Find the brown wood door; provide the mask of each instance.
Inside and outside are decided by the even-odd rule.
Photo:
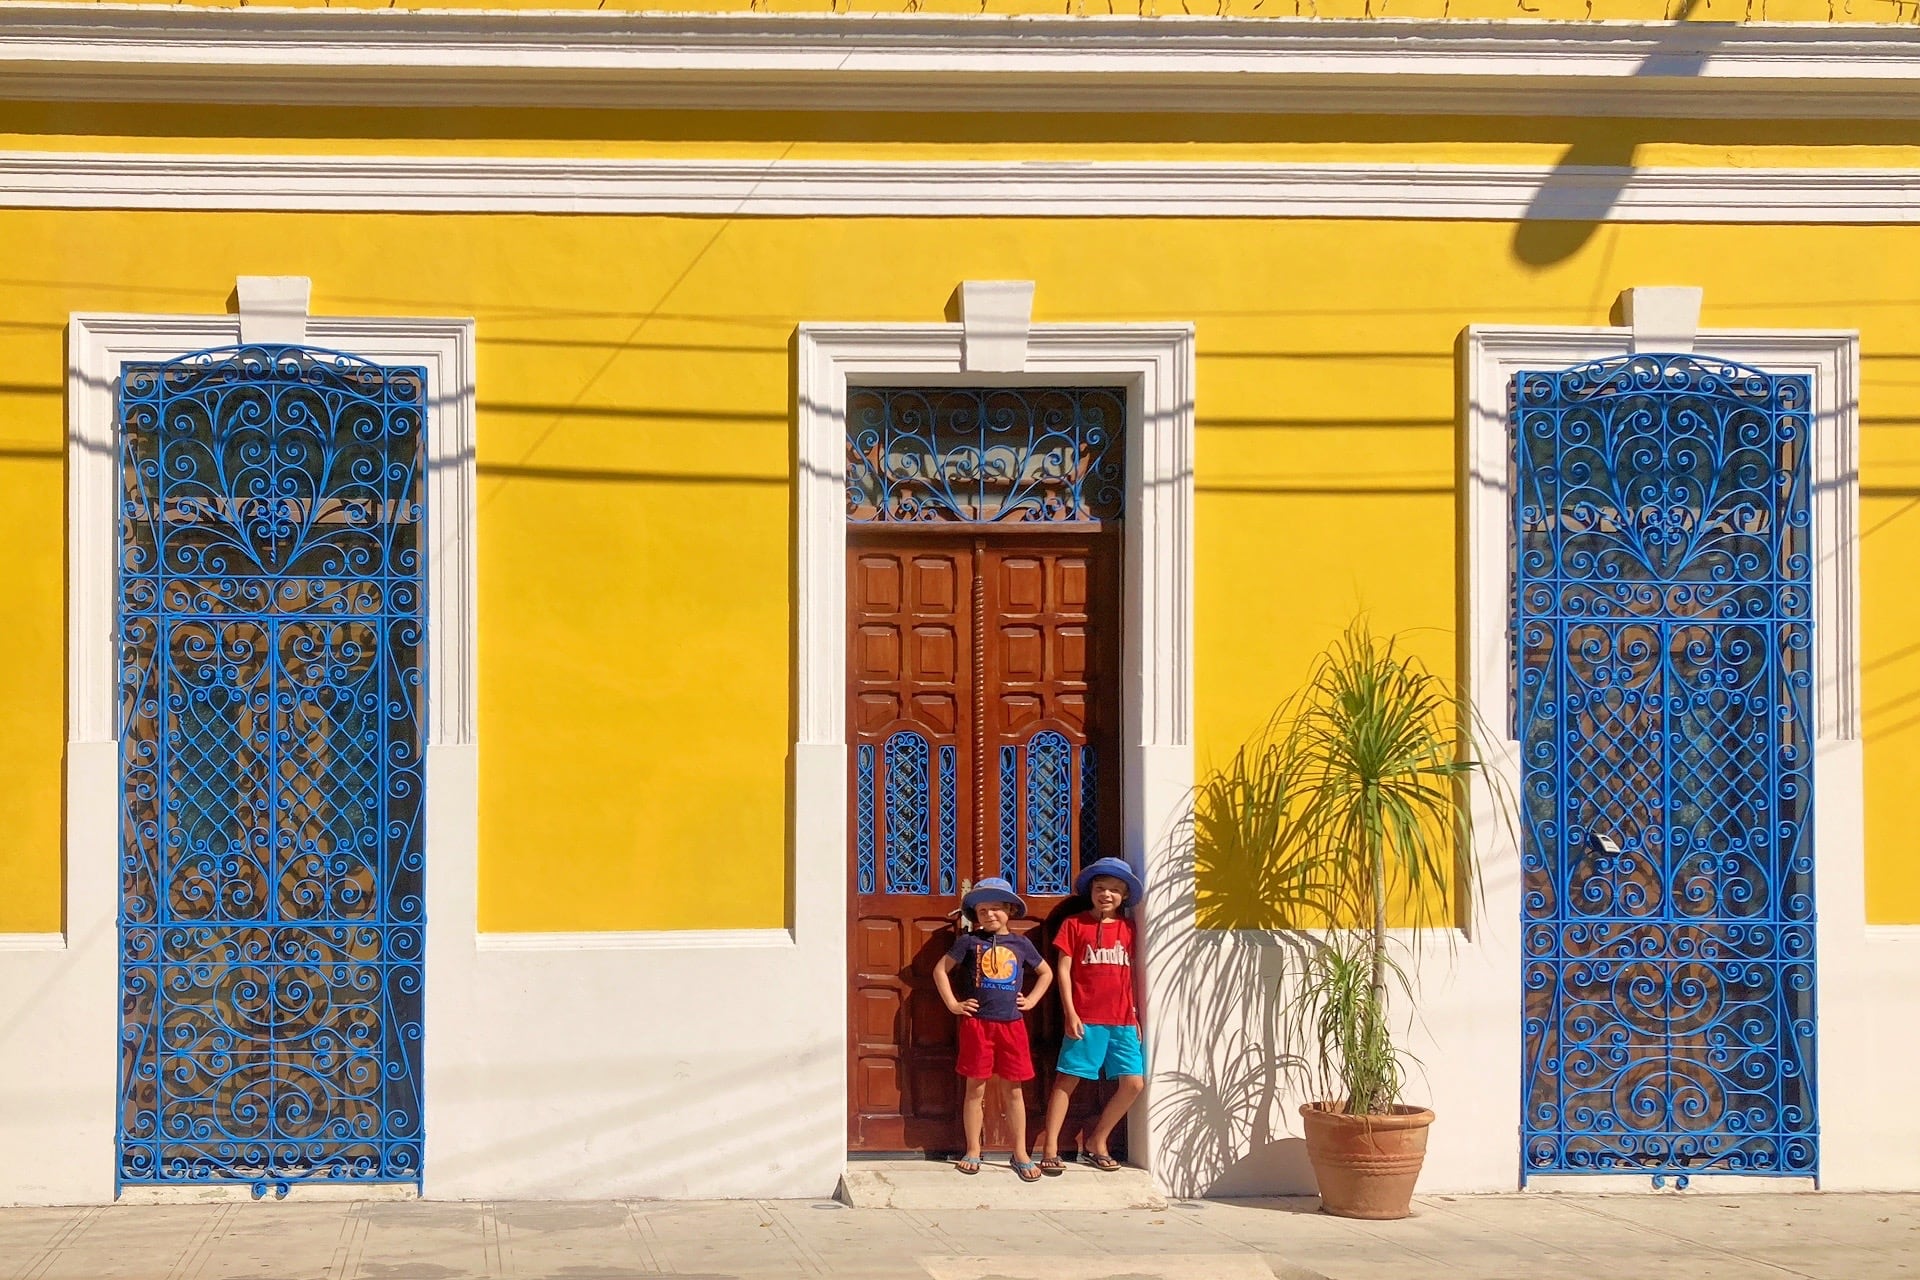
[[[1075,872],[1087,860],[1119,851],[1119,539],[1117,529],[1030,532],[894,526],[851,530],[848,561],[850,804],[850,1150],[869,1153],[947,1151],[960,1144],[959,1083],[954,1073],[955,1027],[931,985],[932,968],[953,940],[960,887],[987,875],[1005,875],[1021,890],[1030,914],[1019,926],[1047,954]],[[1028,1017],[1040,1076],[1029,1087],[1029,1117],[1037,1130],[1061,1032],[1058,1002],[1051,996]],[[1105,1092],[1083,1087],[1076,1099],[1076,1116],[1097,1107]]]

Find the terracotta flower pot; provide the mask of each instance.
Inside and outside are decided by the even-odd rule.
[[[1315,1173],[1324,1211],[1338,1216],[1363,1219],[1396,1219],[1408,1216],[1414,1187],[1424,1160],[1428,1129],[1435,1117],[1430,1109],[1397,1105],[1391,1115],[1349,1115],[1327,1103],[1310,1103],[1300,1106],[1309,1158]]]

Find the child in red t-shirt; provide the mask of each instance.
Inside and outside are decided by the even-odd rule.
[[[1122,1167],[1107,1151],[1110,1135],[1144,1087],[1144,1056],[1138,1027],[1133,970],[1134,930],[1125,908],[1143,897],[1140,879],[1126,862],[1109,856],[1086,866],[1075,881],[1075,893],[1090,898],[1092,909],[1067,919],[1057,932],[1053,946],[1059,954],[1057,970],[1065,1023],[1065,1036],[1048,1105],[1040,1168],[1048,1176],[1063,1173],[1057,1145],[1072,1094],[1081,1079],[1114,1079],[1119,1083],[1091,1132],[1083,1134],[1080,1159],[1105,1172]]]
[[[972,933],[963,933],[933,969],[934,985],[947,1008],[959,1019],[957,1071],[965,1080],[963,1123],[967,1151],[955,1164],[960,1173],[977,1174],[980,1170],[985,1099],[989,1084],[1000,1097],[1013,1142],[1010,1164],[1023,1182],[1038,1182],[1042,1173],[1028,1154],[1025,1100],[1019,1084],[1034,1077],[1024,1014],[1040,1001],[1052,979],[1051,967],[1030,942],[1010,931],[1010,920],[1026,913],[1024,904],[1005,878],[982,878],[962,899],[963,910],[975,927]],[[971,993],[964,1001],[955,994],[949,974],[958,965],[970,982]],[[1022,990],[1028,971],[1036,978],[1031,992]]]

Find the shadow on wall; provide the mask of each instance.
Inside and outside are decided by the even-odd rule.
[[[1303,908],[1301,886],[1276,869],[1275,844],[1290,838],[1284,805],[1294,783],[1267,755],[1271,742],[1264,736],[1242,748],[1228,766],[1199,783],[1190,820],[1173,838],[1189,845],[1182,856],[1161,860],[1170,870],[1148,890],[1162,918],[1184,923],[1167,932],[1168,1008],[1154,1011],[1160,1050],[1173,1049],[1180,1069],[1160,1074],[1150,1111],[1160,1136],[1159,1159],[1168,1187],[1179,1195],[1238,1196],[1314,1194],[1317,1189],[1293,1115],[1303,1060],[1286,1051],[1287,978],[1300,972],[1315,942],[1312,935],[1285,926]]]
[[[1513,256],[1532,267],[1547,267],[1570,259],[1591,240],[1621,200],[1633,179],[1637,144],[1625,129],[1606,137],[1577,141],[1559,158],[1534,195],[1514,232]],[[1681,0],[1669,16],[1677,25],[1662,33],[1663,46],[1648,52],[1635,74],[1666,78],[1697,77],[1703,73],[1719,35],[1714,25],[1689,23],[1704,0]]]

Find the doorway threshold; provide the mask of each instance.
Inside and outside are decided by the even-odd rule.
[[[1061,1176],[1043,1177],[1038,1183],[1022,1183],[1003,1154],[984,1158],[978,1175],[960,1175],[952,1163],[919,1159],[850,1161],[844,1172],[836,1198],[852,1207],[934,1211],[973,1207],[995,1209],[1058,1210],[1164,1209],[1168,1204],[1145,1169],[1129,1166],[1108,1173],[1070,1162]]]

